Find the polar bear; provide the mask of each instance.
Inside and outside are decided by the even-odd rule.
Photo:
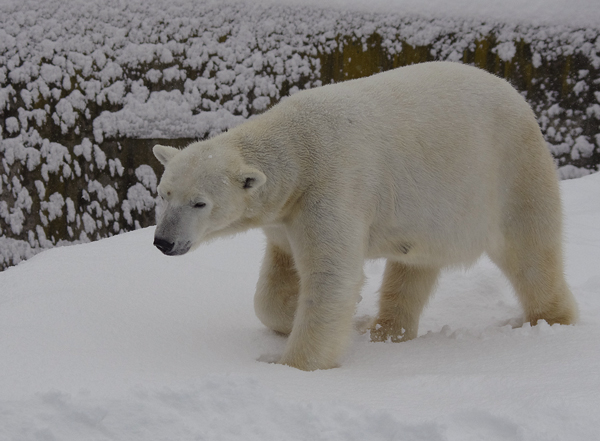
[[[473,264],[485,251],[510,280],[529,322],[573,324],[577,316],[577,305],[564,279],[561,237],[561,205],[555,167],[530,106],[506,81],[481,70],[456,63],[434,62],[404,67],[369,77],[299,92],[262,114],[227,132],[205,141],[195,142],[182,150],[158,145],[152,151],[165,168],[158,190],[165,207],[158,218],[154,244],[166,255],[181,255],[214,238],[261,226],[268,241],[255,296],[255,313],[265,326],[290,337],[278,362],[304,370],[335,368],[351,333],[353,316],[363,281],[364,259],[386,258],[379,312],[369,331],[372,341],[403,341],[417,338],[419,317],[435,286],[441,268]]]

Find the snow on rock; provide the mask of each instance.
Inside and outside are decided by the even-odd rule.
[[[150,166],[146,165],[141,165],[136,169],[135,174],[138,179],[143,185],[145,187],[151,191],[152,193],[156,193],[157,182],[157,178],[155,172]]]
[[[121,207],[124,217],[129,225],[134,225],[134,220],[131,212],[134,210],[141,214],[143,212],[152,210],[157,205],[158,197],[153,195],[144,185],[137,183],[128,189],[127,194],[127,199],[124,200]],[[147,177],[143,176],[141,177],[144,179]]]
[[[61,194],[56,192],[49,197],[49,201],[43,201],[41,204],[41,209],[47,212],[47,220],[51,221],[63,215],[63,208],[65,204],[65,200]]]
[[[114,112],[104,112],[94,120],[94,134],[96,143],[102,143],[106,137],[159,138],[171,139],[188,137],[194,139],[217,134],[244,121],[244,116],[233,116],[229,110],[221,109],[214,111],[207,111],[194,115],[192,107],[179,90],[173,91],[166,91],[152,92],[147,100],[140,102],[134,95],[127,95],[126,100],[126,106],[121,110]],[[232,105],[234,111],[239,105]]]
[[[463,50],[474,43],[472,37],[485,35],[494,29],[498,31],[499,44],[494,50],[503,61],[510,61],[516,53],[515,40],[537,41],[535,56],[551,59],[559,54],[582,52],[600,62],[595,46],[585,43],[596,30],[569,29],[557,24],[545,28],[521,27],[503,17],[504,25],[462,22],[455,17],[445,18],[433,4],[414,11],[411,2],[388,3],[393,15],[364,14],[356,1],[341,2],[350,6],[348,12],[304,6],[304,1],[285,7],[267,7],[263,2],[226,2],[217,8],[213,2],[167,4],[162,0],[148,2],[130,1],[126,10],[112,3],[100,7],[91,2],[84,2],[86,14],[75,12],[68,2],[48,2],[31,8],[28,2],[5,2],[3,26],[9,33],[32,39],[30,46],[19,47],[15,38],[7,40],[2,58],[8,60],[9,76],[14,83],[27,83],[27,101],[32,105],[59,92],[58,85],[74,92],[58,100],[52,119],[64,132],[73,127],[89,102],[121,106],[120,110],[103,113],[93,121],[96,143],[113,136],[166,138],[173,137],[201,137],[212,133],[210,110],[226,110],[224,127],[239,124],[237,116],[248,117],[248,108],[259,110],[281,98],[282,82],[319,85],[318,51],[328,52],[339,43],[334,40],[337,35],[352,35],[365,39],[375,31],[381,35],[384,47],[392,54],[402,52],[399,40],[415,45],[433,45],[432,50],[438,59],[460,59]],[[42,19],[30,30],[18,19],[22,11]],[[402,19],[399,11],[406,9],[429,18],[416,17],[398,26]],[[144,77],[152,84],[159,84],[163,90],[150,92],[137,81]],[[554,0],[555,8],[573,9],[573,5]],[[185,94],[178,89],[168,90],[176,83],[185,83]],[[11,119],[6,130],[17,131],[20,127]],[[469,5],[484,11],[491,2],[480,1],[481,5]],[[40,40],[36,38],[38,30],[50,34]],[[251,91],[255,96],[250,103],[246,98]],[[141,95],[135,91],[136,87],[147,90]],[[448,34],[456,35],[451,39],[442,37]],[[490,13],[490,20],[500,20]],[[464,7],[466,17],[471,9]],[[289,16],[298,17],[290,23]]]
[[[570,179],[574,179],[591,174],[592,172],[583,168],[579,168],[573,165],[566,165],[559,168],[558,171],[559,178],[563,180]]]
[[[5,120],[5,126],[6,130],[9,134],[16,133],[18,132],[20,127],[19,124],[18,119],[14,117],[10,117]]]
[[[575,142],[573,148],[571,151],[571,157],[574,159],[578,159],[581,157],[588,157],[592,155],[596,147],[594,144],[588,141],[587,137],[583,136],[580,136],[575,139]]]

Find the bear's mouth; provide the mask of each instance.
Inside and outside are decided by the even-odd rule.
[[[190,250],[192,243],[190,240],[182,244],[178,244],[164,239],[163,238],[155,237],[153,244],[164,254],[168,256],[176,256],[186,254]]]

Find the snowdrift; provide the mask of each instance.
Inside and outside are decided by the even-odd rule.
[[[507,282],[486,258],[467,271],[449,271],[443,275],[437,293],[422,318],[419,338],[403,344],[375,343],[357,332],[340,368],[309,373],[259,361],[281,352],[286,339],[265,329],[253,314],[252,298],[263,249],[263,237],[257,230],[228,240],[215,241],[182,258],[167,258],[152,246],[153,227],[90,243],[48,250],[0,275],[0,440],[245,440],[417,440],[421,441],[510,440],[544,440],[587,441],[600,438],[600,295],[600,173],[561,183],[566,215],[566,273],[581,310],[581,322],[575,326],[519,325],[520,310]],[[382,260],[366,263],[368,279],[356,317],[357,323],[376,312],[376,293],[383,268]]]

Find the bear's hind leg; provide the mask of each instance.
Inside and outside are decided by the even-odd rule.
[[[254,299],[255,313],[264,325],[277,332],[287,335],[291,332],[299,294],[299,277],[294,264],[293,257],[273,244],[268,243],[261,269]]]
[[[528,243],[510,247],[500,256],[490,256],[510,281],[524,310],[526,321],[534,325],[540,320],[544,320],[550,324],[572,324],[576,322],[578,314],[576,302],[564,278],[560,245],[537,245],[528,240]]]
[[[554,165],[538,126],[532,117],[527,130],[522,132],[521,146],[515,147],[511,156],[512,165],[505,167],[496,208],[499,214],[498,231],[490,234],[488,254],[510,281],[524,310],[526,320],[533,324],[543,319],[550,324],[573,324],[577,319],[578,312],[576,302],[564,278],[562,243],[562,214],[559,187]]]
[[[419,320],[422,311],[435,287],[440,270],[439,268],[431,267],[408,266],[400,263],[388,260],[384,273],[383,282],[380,292],[380,308],[378,317],[370,329],[371,340],[375,342],[389,340],[396,342],[411,340],[417,337]]]

